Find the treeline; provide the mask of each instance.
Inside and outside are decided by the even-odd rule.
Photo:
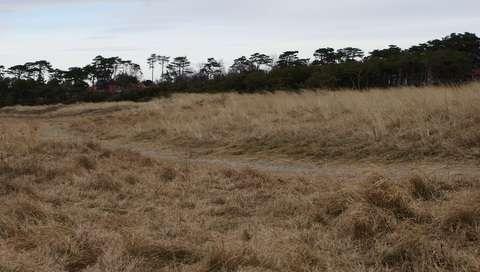
[[[0,106],[15,105],[17,104],[28,105],[51,104],[56,103],[97,102],[111,100],[126,100],[135,99],[135,97],[128,97],[134,95],[139,86],[141,71],[140,65],[134,63],[128,60],[123,60],[118,57],[106,58],[99,56],[93,59],[92,63],[84,67],[72,67],[67,70],[54,69],[48,61],[43,60],[14,66],[7,69],[3,66],[0,66]],[[114,91],[109,87],[114,83],[117,87]],[[123,95],[119,96],[125,90]]]
[[[188,58],[183,56],[173,58],[153,54],[147,59],[152,79],[141,82],[142,72],[138,64],[117,57],[107,58],[98,56],[86,67],[72,67],[65,71],[53,68],[48,61],[37,61],[7,68],[0,66],[0,106],[19,104],[30,105],[56,103],[70,103],[82,101],[139,100],[175,92],[218,92],[235,91],[246,92],[285,89],[294,90],[305,88],[340,89],[346,88],[363,89],[375,87],[416,86],[435,84],[460,84],[474,79],[480,75],[480,38],[472,33],[450,34],[442,39],[433,40],[404,50],[392,44],[388,48],[375,50],[366,55],[361,49],[350,47],[336,50],[330,47],[320,48],[314,52],[311,59],[300,58],[297,51],[286,51],[276,58],[260,53],[238,57],[228,69],[219,61],[209,57],[199,70],[194,71]]]
[[[407,49],[402,49],[392,44],[388,48],[373,50],[367,57],[361,49],[350,47],[336,50],[332,48],[321,48],[315,51],[312,59],[303,59],[298,57],[298,51],[287,51],[280,55],[276,60],[264,54],[257,53],[250,56],[236,59],[227,73],[223,73],[223,69],[215,59],[210,59],[198,73],[190,76],[186,76],[169,86],[175,90],[188,89],[192,91],[225,90],[247,91],[312,88],[339,89],[347,88],[360,89],[376,87],[384,88],[400,86],[418,86],[436,84],[459,84],[473,79],[475,71],[480,67],[480,40],[475,34],[469,33],[462,34],[452,34],[442,39],[433,40]],[[167,70],[166,77],[160,81],[172,82]]]

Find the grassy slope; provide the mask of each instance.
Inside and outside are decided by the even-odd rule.
[[[289,94],[242,96],[237,95],[217,96],[189,95],[143,104],[128,103],[61,107],[18,108],[3,110],[3,116],[17,114],[17,118],[0,118],[0,271],[407,271],[480,271],[480,188],[479,177],[464,175],[425,175],[412,173],[409,177],[387,178],[379,168],[346,183],[339,179],[304,175],[282,175],[247,169],[234,169],[193,164],[186,160],[173,163],[145,157],[135,152],[104,147],[106,142],[113,142],[158,146],[182,144],[192,150],[208,148],[217,153],[243,152],[247,154],[283,156],[293,154],[299,158],[353,158],[374,159],[390,157],[389,153],[401,154],[400,149],[410,150],[411,156],[397,156],[401,159],[428,158],[474,158],[478,134],[474,121],[479,111],[477,85],[463,90],[406,90],[402,93],[385,92],[293,95]],[[81,137],[72,137],[51,129],[60,123],[76,129]],[[278,140],[280,144],[269,149],[255,147],[254,138]],[[433,144],[425,148],[435,152],[415,151],[414,145],[426,142]],[[346,151],[355,148],[353,143],[363,144],[363,153],[350,154]],[[331,146],[322,147],[323,138],[333,134]],[[392,139],[400,139],[395,148],[386,148],[377,142],[394,144]],[[423,97],[429,97],[432,102],[420,104]],[[398,137],[404,133],[417,135],[410,138]],[[335,147],[346,146],[345,150],[335,153]],[[58,134],[57,140],[48,139],[47,135]],[[389,127],[390,122],[398,123],[396,130]],[[368,121],[377,120],[376,125],[367,125]],[[433,112],[447,116],[440,119]]]
[[[478,159],[480,155],[480,85],[470,85],[462,88],[431,88],[384,91],[320,93],[307,92],[300,94],[283,93],[246,95],[231,94],[225,95],[177,95],[170,99],[160,100],[141,105],[127,104],[133,108],[97,115],[86,115],[69,121],[75,129],[91,137],[128,143],[143,143],[149,146],[171,147],[191,151],[263,156],[268,158],[281,157],[318,161],[336,159],[348,160],[359,159],[388,161],[449,158],[458,159]],[[86,105],[64,110],[64,114],[85,111],[99,106]]]

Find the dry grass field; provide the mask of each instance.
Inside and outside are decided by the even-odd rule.
[[[183,94],[146,103],[81,104],[68,106],[16,107],[0,109],[0,272],[47,271],[116,271],[132,272],[163,271],[237,272],[270,271],[480,271],[480,84],[461,87],[389,90],[285,93],[263,94]]]

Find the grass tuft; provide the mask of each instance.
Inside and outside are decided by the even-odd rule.
[[[92,158],[83,155],[81,156],[80,156],[76,159],[78,168],[79,167],[90,171],[92,170],[95,170],[97,166],[97,162]]]
[[[376,182],[367,184],[363,193],[367,202],[377,207],[384,209],[393,213],[398,219],[416,218],[416,213],[411,204],[412,200],[410,197],[400,185],[396,184],[392,181],[384,179],[382,179]]]
[[[432,181],[433,180],[428,179],[418,176],[413,176],[413,177],[409,179],[410,186],[410,190],[412,194],[416,199],[420,199],[426,201],[432,200],[438,198],[442,196],[442,192],[439,187],[440,186]]]
[[[140,260],[143,265],[151,269],[161,269],[161,268],[178,264],[192,264],[198,262],[200,258],[192,248],[176,243],[154,243],[135,241],[127,245],[127,252],[129,256]]]

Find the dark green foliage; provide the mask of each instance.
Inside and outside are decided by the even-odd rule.
[[[308,65],[309,61],[309,59],[300,59],[298,56],[299,51],[286,51],[279,56],[279,60],[277,62],[277,68],[281,69],[284,68],[299,67]]]
[[[335,53],[335,49],[331,48],[327,47],[329,48],[321,48],[315,51],[314,55],[315,59],[312,63],[312,65],[321,65],[332,64],[336,63],[337,59],[337,54]]]
[[[433,84],[459,84],[473,80],[480,69],[480,39],[473,33],[454,34],[441,39],[433,40],[404,50],[392,44],[388,48],[373,50],[367,57],[359,48],[349,47],[337,50],[327,47],[318,49],[313,53],[314,61],[300,58],[297,51],[286,51],[279,56],[277,61],[265,54],[257,53],[235,59],[228,72],[224,70],[222,63],[213,58],[209,58],[196,74],[191,68],[191,64],[187,57],[171,58],[154,54],[147,60],[152,73],[152,80],[138,82],[141,75],[140,65],[116,57],[107,58],[100,56],[95,57],[90,65],[83,67],[73,67],[65,71],[55,69],[46,61],[31,62],[7,68],[0,66],[0,107],[14,104],[35,105],[40,104],[111,101],[127,100],[142,101],[156,96],[167,95],[173,92],[218,92],[235,91],[244,92],[282,90],[295,90],[306,88],[340,89],[344,88],[363,89],[375,87],[417,86]],[[154,82],[154,68],[157,63],[161,69],[160,81]]]
[[[203,64],[203,65],[199,72],[198,76],[206,80],[217,79],[222,76],[223,72],[223,65],[219,62],[213,58],[208,58],[207,63]]]

